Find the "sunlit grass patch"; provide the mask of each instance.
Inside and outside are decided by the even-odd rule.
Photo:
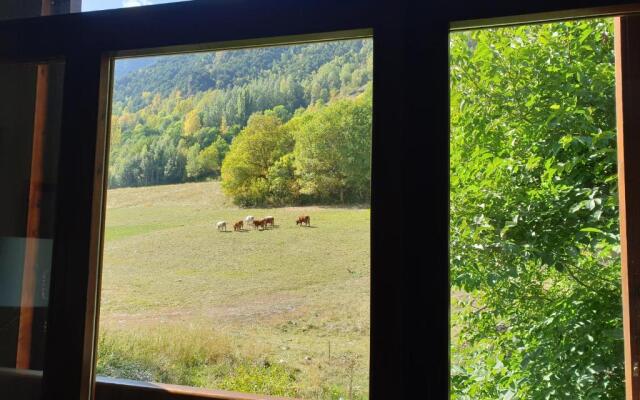
[[[109,190],[102,288],[98,374],[113,377],[309,399],[368,399],[370,266],[370,210],[363,207],[295,207],[242,209],[225,202],[217,181],[143,188]],[[215,225],[218,220],[233,222],[246,216],[274,216],[276,227],[265,231],[218,232]],[[312,216],[311,228],[297,226],[294,221],[302,214]]]

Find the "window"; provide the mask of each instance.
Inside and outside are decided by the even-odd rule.
[[[612,19],[593,19],[452,33],[451,38],[452,116],[451,161],[452,398],[516,397],[539,398],[565,393],[576,398],[597,392],[600,399],[624,397],[624,373],[616,137],[614,40]]]
[[[449,288],[447,284],[448,131],[447,30],[450,22],[454,28],[602,15],[627,14],[638,11],[633,6],[613,7],[606,1],[595,1],[591,5],[608,7],[563,12],[563,3],[522,2],[481,5],[463,0],[445,5],[426,2],[371,2],[363,0],[345,2],[248,0],[220,5],[205,1],[128,10],[117,10],[24,21],[1,22],[0,59],[7,60],[48,60],[64,56],[66,66],[58,199],[56,203],[56,239],[53,249],[51,298],[47,329],[47,355],[44,368],[45,398],[65,399],[88,393],[92,384],[94,322],[97,246],[102,195],[99,185],[103,163],[103,129],[92,135],[105,119],[99,99],[104,101],[107,90],[99,90],[101,73],[109,68],[100,60],[135,49],[155,49],[173,45],[175,51],[211,48],[211,42],[253,45],[283,43],[288,36],[303,35],[310,40],[344,38],[347,32],[375,31],[376,83],[374,113],[372,224],[371,394],[382,398],[440,396],[448,392],[448,314]],[[623,267],[623,291],[626,349],[627,390],[633,397],[638,391],[638,378],[632,378],[637,336],[634,274],[635,222],[621,230]],[[96,398],[128,392],[130,397],[179,396],[174,388],[158,385],[111,384],[98,379]],[[624,196],[629,209],[621,208],[622,221],[634,221],[632,206],[635,202],[633,179],[635,148],[631,118],[626,120],[629,135],[620,136],[626,155],[624,169],[628,182]],[[12,4],[11,18],[39,15],[40,11],[24,13],[15,4],[43,5],[24,1],[3,1],[0,7],[5,18],[6,5]],[[633,116],[633,96],[626,92],[627,117]],[[420,212],[417,203],[423,204],[427,199],[434,203],[428,213]],[[461,24],[454,21],[493,17],[502,19]],[[521,17],[502,17],[535,12],[546,13]],[[429,341],[423,339],[427,333],[437,335]],[[626,56],[632,57],[635,51],[629,46]],[[630,81],[632,68],[627,70],[628,85]],[[425,187],[431,196],[423,197]]]
[[[116,60],[115,64],[99,335],[97,374],[110,377],[297,398],[368,399],[370,314],[370,214],[373,40],[369,39],[338,41]]]

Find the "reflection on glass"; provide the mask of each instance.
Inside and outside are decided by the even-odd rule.
[[[43,64],[0,64],[0,85],[2,89],[0,103],[0,187],[7,188],[0,197],[0,393],[10,393],[12,398],[30,398],[39,388],[39,384],[35,384],[29,379],[37,376],[43,365],[46,328],[46,313],[48,305],[54,226],[53,226],[62,88],[64,65],[60,63]],[[16,375],[18,369],[23,371]]]

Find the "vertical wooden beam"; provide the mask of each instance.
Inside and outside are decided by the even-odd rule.
[[[41,207],[44,167],[43,159],[44,145],[47,125],[49,86],[49,65],[37,65],[34,125],[31,160],[31,172],[29,190],[29,200],[26,233],[26,241],[22,282],[20,317],[16,361],[16,367],[26,369],[30,367],[33,323],[36,281],[37,277],[38,241],[40,234]]]
[[[404,280],[409,273],[403,246],[405,229],[385,229],[394,224],[397,216],[383,210],[403,210],[403,190],[404,162],[397,162],[396,157],[401,154],[403,141],[406,137],[404,126],[405,117],[403,103],[406,88],[403,82],[389,79],[405,61],[404,30],[394,23],[400,18],[398,10],[393,10],[386,19],[374,27],[373,50],[373,96],[371,218],[371,297],[370,370],[369,381],[371,400],[410,398],[406,396],[409,385],[405,385],[407,371],[403,348],[411,331],[407,325],[408,308],[403,306],[408,291],[403,290]],[[386,133],[393,131],[393,136]]]
[[[36,284],[37,277],[38,241],[40,233],[41,207],[44,170],[44,156],[45,138],[47,126],[49,90],[49,65],[41,64],[36,67],[36,85],[30,178],[25,252],[22,283],[20,316],[16,360],[16,368],[28,369],[30,367]],[[41,7],[41,15],[51,15],[51,0],[42,0]]]
[[[624,339],[626,400],[640,400],[640,359],[638,355],[640,335],[640,158],[640,92],[640,17],[616,17],[615,22],[616,97],[619,189],[622,275],[622,294]]]

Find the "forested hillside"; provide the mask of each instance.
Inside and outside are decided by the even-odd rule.
[[[296,161],[294,154],[319,157],[311,148],[303,149],[295,142],[317,144],[301,137],[298,132],[320,129],[321,121],[328,118],[327,113],[335,111],[343,119],[332,121],[333,126],[349,127],[352,115],[345,112],[371,103],[371,93],[365,94],[372,81],[372,43],[369,39],[334,42],[158,57],[147,63],[136,60],[128,60],[116,65],[111,143],[110,187],[140,186],[202,180],[219,177],[227,153],[233,146],[234,138],[246,129],[251,116],[260,114],[286,131],[286,148],[278,149],[268,157],[271,164],[263,166],[247,179],[229,163],[227,169],[229,177],[233,172],[235,181],[223,183],[238,204],[268,203],[326,199],[334,195],[343,201],[364,201],[368,199],[368,174],[358,173],[361,179],[335,172],[331,186],[325,179],[315,178],[307,167],[313,165],[317,174],[342,169],[337,164],[318,169],[318,163],[311,160]],[[287,194],[282,193],[282,178],[273,190],[267,175],[277,161],[280,173],[285,164],[292,181],[287,183]],[[358,156],[361,160],[349,162],[368,166],[370,152],[368,148],[354,148],[350,154],[340,156],[343,161]],[[363,122],[362,136],[356,142],[370,147],[370,115]],[[288,123],[295,114],[297,122]],[[347,138],[347,131],[337,134]]]

